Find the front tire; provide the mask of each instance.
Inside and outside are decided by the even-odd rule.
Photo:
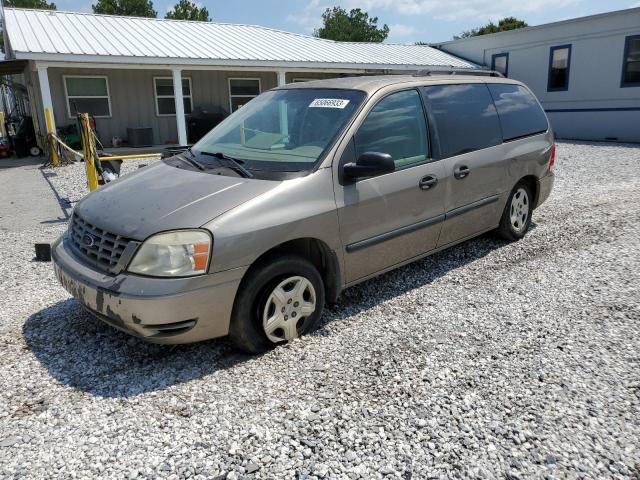
[[[508,199],[498,228],[496,232],[501,237],[509,241],[517,241],[524,237],[530,226],[533,209],[533,196],[530,187],[525,183],[521,182],[516,185],[512,191]]]
[[[325,291],[321,275],[312,263],[301,257],[294,255],[286,255],[261,262],[249,269],[236,297],[231,320],[229,336],[236,348],[255,354],[264,352],[281,343],[290,341],[315,329],[321,317],[325,300]]]

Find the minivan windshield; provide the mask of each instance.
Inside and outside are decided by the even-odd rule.
[[[308,172],[316,165],[338,134],[352,117],[365,97],[364,92],[355,90],[299,88],[268,91],[247,103],[222,122],[192,147],[191,152],[198,163],[203,167],[224,165],[238,172],[238,164],[257,178],[279,178],[273,172]]]

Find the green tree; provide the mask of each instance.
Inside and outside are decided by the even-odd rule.
[[[172,9],[167,12],[165,18],[170,19],[201,21],[211,21],[207,7],[200,7],[195,3],[188,0],[180,0]]]
[[[528,25],[525,21],[512,17],[505,17],[496,24],[491,21],[484,26],[463,32],[460,36],[454,36],[454,39],[465,38],[482,35],[517,29],[527,27]]]
[[[3,3],[4,7],[13,8],[13,7],[18,8],[44,9],[49,10],[56,10],[57,8],[54,3],[49,3],[44,0],[5,0]],[[0,50],[4,51],[4,37],[0,31]]]
[[[47,10],[56,10],[56,5],[53,3],[49,3],[44,0],[7,0],[3,2],[5,7],[11,8],[15,7],[16,8],[46,9]]]
[[[386,24],[379,28],[377,27],[378,17],[371,17],[359,8],[353,9],[349,12],[340,7],[334,7],[332,8],[327,8],[322,15],[323,26],[314,31],[314,36],[321,38],[339,41],[362,42],[382,42],[389,36],[389,28]]]
[[[155,18],[157,16],[157,12],[153,9],[153,2],[149,0],[98,0],[96,4],[92,5],[93,12],[98,14],[117,15],[143,17]]]

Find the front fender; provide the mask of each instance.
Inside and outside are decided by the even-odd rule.
[[[213,232],[214,242],[210,272],[216,272],[251,265],[258,258],[271,249],[283,243],[294,240],[308,238],[321,240],[337,255],[340,269],[343,269],[342,246],[340,238],[338,220],[333,188],[332,169],[322,168],[307,176],[281,182],[279,186],[227,212],[202,226]]]

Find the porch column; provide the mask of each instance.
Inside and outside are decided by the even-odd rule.
[[[278,86],[282,86],[286,84],[286,72],[281,70],[282,71],[277,71],[277,84]]]
[[[180,145],[187,145],[186,121],[185,120],[184,106],[182,84],[181,73],[181,69],[177,68],[172,68],[175,104],[176,120],[178,135],[178,141]]]
[[[55,120],[53,114],[53,107],[47,68],[47,66],[37,65],[37,70],[41,96],[44,113],[44,117],[47,129],[47,133],[56,133]],[[46,112],[48,108],[49,113]]]
[[[284,136],[289,135],[288,126],[288,114],[287,109],[285,103],[281,101],[279,107],[279,111],[280,133]],[[284,86],[286,83],[286,72],[280,69],[277,73],[277,80],[278,86]]]

